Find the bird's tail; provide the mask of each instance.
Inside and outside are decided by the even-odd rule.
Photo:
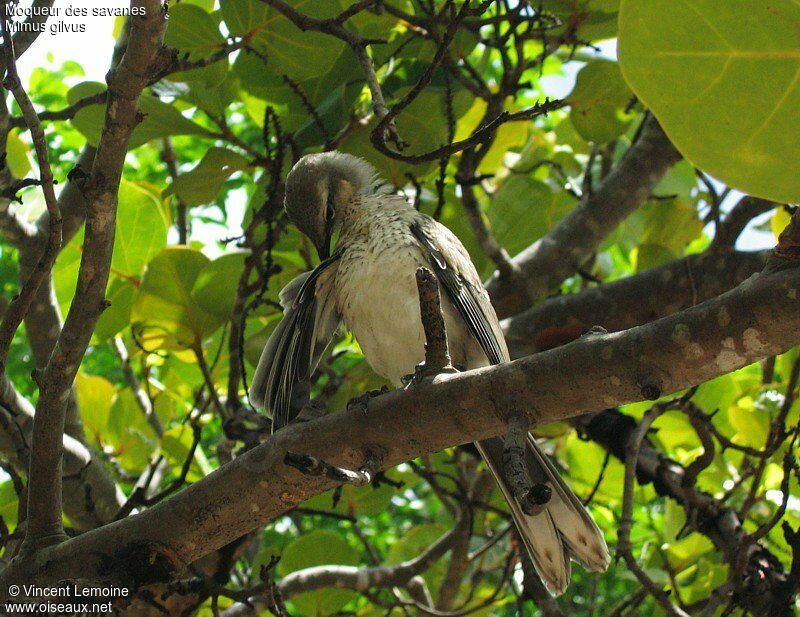
[[[558,595],[564,592],[570,581],[570,558],[574,559],[591,571],[605,571],[610,561],[610,555],[602,533],[586,509],[563,480],[554,466],[538,447],[532,437],[528,434],[525,459],[528,472],[534,484],[545,483],[551,490],[550,500],[539,514],[526,515],[507,483],[503,474],[503,439],[493,438],[476,443],[500,487],[510,507],[515,524],[522,538],[537,572],[551,593]]]

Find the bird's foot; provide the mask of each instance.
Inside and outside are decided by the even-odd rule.
[[[385,393],[389,392],[389,388],[385,385],[378,389],[369,391],[348,401],[347,406],[346,406],[348,410],[355,409],[362,411],[365,415],[367,412],[368,404],[370,400]]]
[[[415,373],[406,375],[401,378],[401,383],[407,388],[433,378],[440,374],[453,373],[462,372],[462,368],[450,365],[442,367],[428,367],[424,361],[415,367]]]

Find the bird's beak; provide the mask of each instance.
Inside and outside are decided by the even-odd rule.
[[[320,260],[323,261],[329,258],[331,253],[330,249],[331,239],[331,235],[330,230],[326,229],[323,237],[319,240],[315,241],[315,246]]]

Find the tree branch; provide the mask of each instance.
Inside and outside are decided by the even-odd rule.
[[[64,510],[73,526],[80,531],[88,531],[112,521],[125,500],[125,496],[107,472],[102,460],[82,443],[66,434],[63,439],[64,460],[62,472],[62,480],[64,488]],[[4,417],[7,422],[0,423],[0,454],[22,474],[27,476],[30,456],[30,443],[34,412],[33,406],[16,391],[7,376],[0,374],[0,407],[7,412]]]
[[[22,85],[17,69],[14,40],[9,31],[8,6],[5,2],[0,2],[0,30],[2,30],[6,75],[2,86],[11,91],[21,110],[23,117],[31,135],[40,171],[40,178],[38,182],[42,190],[48,215],[49,230],[44,248],[38,259],[36,266],[22,284],[19,293],[13,298],[0,323],[0,370],[4,370],[4,366],[14,335],[25,317],[43,280],[49,275],[61,246],[62,236],[62,219],[54,187],[54,180],[49,161],[47,144],[41,123],[31,101]]]
[[[520,289],[511,282],[506,281],[496,272],[487,282],[486,286],[499,316],[503,317],[518,313],[530,306],[530,296],[542,298],[566,278],[576,272],[601,243],[625,218],[649,199],[655,186],[672,166],[680,160],[680,156],[654,118],[650,117],[645,122],[641,135],[617,166],[597,188],[595,192],[587,196],[545,236],[515,257],[513,261],[529,280],[526,289]]]
[[[597,324],[610,332],[620,331],[667,316],[713,298],[735,287],[765,266],[770,251],[752,252],[703,253],[668,262],[628,277],[569,295],[558,296],[503,321],[502,325],[512,358],[520,357],[556,347],[576,339]]]
[[[755,218],[779,206],[774,202],[749,196],[744,196],[732,209],[721,223],[717,225],[711,248],[717,250],[733,249],[737,240],[748,224]]]
[[[629,436],[625,449],[625,469],[622,512],[618,533],[617,553],[623,557],[629,570],[633,573],[642,585],[658,602],[667,614],[676,617],[688,617],[687,613],[673,604],[664,590],[655,584],[636,560],[633,554],[630,538],[633,521],[633,510],[635,482],[640,451],[643,441],[653,422],[669,408],[668,404],[662,403],[653,406],[636,428]]]
[[[117,193],[129,137],[141,118],[137,109],[139,97],[151,74],[157,70],[162,48],[161,43],[166,22],[159,0],[132,0],[132,6],[145,10],[145,17],[131,17],[131,32],[127,48],[121,61],[109,74],[109,100],[104,127],[90,177],[86,184],[87,219],[85,240],[74,300],[45,372],[34,423],[29,485],[28,526],[24,548],[30,550],[64,539],[61,517],[61,446],[67,401],[72,383],[97,321],[105,306],[105,293],[110,267],[116,215]]]
[[[788,349],[800,342],[800,267],[755,276],[720,297],[658,321],[620,333],[586,337],[565,346],[506,364],[461,373],[440,375],[434,380],[372,399],[363,407],[350,409],[286,428],[217,471],[153,508],[91,534],[85,534],[44,550],[37,560],[16,561],[0,577],[0,592],[16,581],[30,583],[66,579],[78,564],[87,579],[98,575],[133,586],[167,578],[185,565],[275,518],[305,500],[334,486],[330,479],[306,477],[283,463],[286,451],[302,451],[344,467],[358,466],[368,452],[380,457],[380,468],[387,468],[428,452],[500,434],[511,410],[523,410],[530,425],[546,423],[598,409],[643,399],[642,391],[668,393],[684,389]],[[567,366],[574,377],[568,383],[562,378]],[[718,318],[727,316],[722,327]]]

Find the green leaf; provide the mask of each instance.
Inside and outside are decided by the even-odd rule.
[[[304,80],[329,73],[335,62],[347,45],[343,41],[321,33],[312,31],[302,31],[283,15],[271,8],[265,14],[261,0],[247,0],[247,3],[239,2],[233,7],[228,8],[229,15],[236,11],[234,21],[235,27],[249,27],[247,31],[256,30],[250,44],[267,58],[267,69],[274,75],[279,76],[285,74],[296,80]],[[339,3],[328,0],[288,0],[288,4],[313,17],[329,17],[340,9]],[[244,11],[247,11],[248,18],[244,17]]]
[[[265,3],[258,0],[220,0],[220,9],[227,28],[233,36],[242,37],[253,35],[256,30],[267,24],[270,16],[270,7]]]
[[[392,497],[397,493],[397,489],[383,482],[378,488],[371,485],[359,487],[348,485],[343,486],[339,500],[334,508],[331,491],[318,495],[304,503],[304,507],[354,516],[373,517],[378,515],[390,505]]]
[[[209,313],[223,320],[230,318],[237,292],[239,279],[244,267],[244,263],[247,253],[240,251],[223,255],[207,265],[199,274],[192,289],[192,297],[199,306]]]
[[[496,239],[505,247],[512,256],[546,233],[568,212],[574,207],[575,199],[564,191],[554,192],[543,182],[519,173],[512,173],[498,190],[488,210],[488,219]]]
[[[213,147],[208,150],[198,165],[189,172],[179,175],[175,180],[173,186],[174,191],[182,201],[188,205],[200,205],[210,203],[216,199],[225,181],[233,174],[248,168],[248,160],[241,155],[229,149],[218,147]]]
[[[170,5],[168,25],[164,38],[164,43],[185,54],[189,54],[189,58],[193,60],[211,55],[226,43],[219,30],[218,22],[207,12],[198,6],[185,3]]]
[[[139,470],[144,468],[149,462],[157,441],[157,437],[147,421],[131,389],[125,389],[118,393],[112,405],[110,414],[104,435],[115,450],[116,459],[126,470]]]
[[[131,310],[137,291],[136,286],[128,280],[116,278],[111,282],[106,293],[106,299],[110,302],[110,306],[101,314],[93,335],[96,341],[105,341],[125,329],[130,323]]]
[[[91,375],[80,372],[76,377],[75,382],[78,404],[80,410],[86,436],[91,443],[102,445],[106,435],[106,430],[111,411],[112,402],[116,393],[116,387],[104,377]]]
[[[339,534],[322,530],[316,530],[299,537],[284,549],[278,567],[281,576],[309,567],[328,564],[355,565],[359,562],[358,552]],[[357,595],[354,591],[328,588],[304,593],[294,597],[291,601],[297,606],[299,614],[321,616],[334,614]]]
[[[795,163],[800,157],[800,41],[796,27],[800,20],[800,5],[794,0],[775,0],[767,3],[719,2],[712,0],[687,0],[677,3],[667,0],[623,0],[620,13],[619,52],[621,67],[626,80],[641,101],[651,109],[676,147],[692,163],[735,188],[753,195],[782,202],[800,201],[800,183]]]
[[[223,320],[201,308],[190,294],[200,273],[211,261],[200,252],[186,247],[169,247],[161,251],[148,265],[131,312],[131,322],[139,344],[149,351],[157,349],[185,349],[194,347],[218,328]]]
[[[595,61],[589,63],[578,73],[575,86],[568,98],[571,104],[570,119],[578,133],[586,140],[600,144],[610,141],[625,133],[636,113],[625,111],[632,98],[632,93],[623,79],[617,63],[606,61]]]
[[[204,80],[195,80],[190,83],[189,91],[180,97],[194,104],[215,117],[223,117],[226,111],[239,93],[239,80],[228,73],[223,81],[210,87]]]
[[[727,416],[730,423],[736,432],[734,439],[736,443],[756,448],[764,447],[769,432],[770,422],[769,413],[755,406],[753,399],[747,395],[728,408]]]
[[[144,184],[132,182],[122,179],[119,190],[119,199],[114,250],[112,260],[112,271],[139,278],[144,267],[166,244],[168,228],[168,222],[161,202],[157,195]]]
[[[17,523],[19,507],[19,499],[17,495],[12,481],[8,480],[0,484],[0,516],[7,526],[13,529]]]
[[[165,431],[162,439],[161,446],[166,458],[172,469],[174,475],[179,476],[182,468],[188,456],[194,440],[193,428],[186,424],[181,424]],[[187,482],[195,482],[211,472],[212,468],[199,445],[194,455],[187,478]]]
[[[776,209],[770,220],[770,228],[777,242],[780,235],[788,225],[791,219],[791,216],[787,209],[781,207]]]
[[[8,167],[15,178],[25,178],[32,168],[30,156],[30,150],[28,146],[20,137],[18,131],[10,131],[7,136],[6,151]]]
[[[139,109],[144,119],[133,132],[128,147],[134,149],[151,140],[173,135],[207,135],[208,133],[204,128],[185,117],[172,105],[164,103],[154,96],[143,94],[139,101]],[[71,121],[72,125],[85,136],[88,141],[95,146],[99,143],[105,120],[105,105],[92,105],[79,110]],[[89,95],[105,90],[105,86],[96,82],[84,82],[73,87],[68,94],[68,100],[72,102]]]

